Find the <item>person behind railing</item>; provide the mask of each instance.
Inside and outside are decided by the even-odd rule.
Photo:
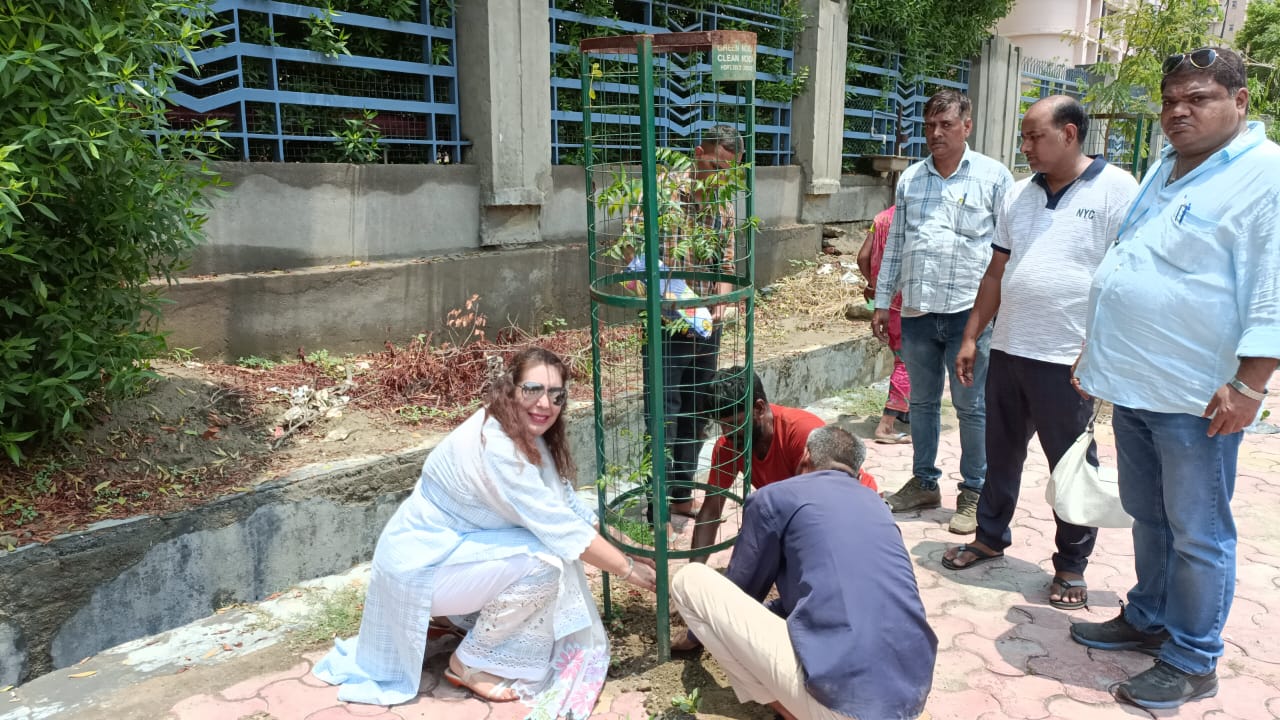
[[[719,124],[705,131],[691,158],[673,150],[660,151],[658,160],[664,164],[657,179],[662,281],[660,291],[664,300],[687,300],[732,292],[732,283],[703,281],[687,282],[670,274],[679,270],[730,274],[734,273],[736,216],[735,196],[746,189],[739,172],[745,143],[734,127]],[[663,360],[662,370],[668,491],[671,513],[693,517],[696,511],[692,501],[692,484],[707,422],[702,416],[702,391],[717,367],[725,303],[710,303],[706,306],[663,311],[661,339]],[[644,270],[642,207],[633,205],[617,248],[630,271]],[[650,388],[649,347],[646,342],[642,357],[645,388]],[[642,283],[630,283],[628,289],[640,295],[645,291]],[[645,413],[652,412],[645,392]]]
[[[565,434],[568,372],[560,357],[536,346],[520,352],[488,390],[485,405],[451,433],[427,456],[417,485],[386,526],[377,544],[359,636],[339,642],[313,671],[321,680],[341,686],[338,697],[346,701],[387,705],[406,702],[417,696],[431,617],[447,617],[464,637],[449,661],[445,679],[493,702],[521,700],[539,717],[588,717],[603,685],[609,661],[609,645],[582,567],[587,562],[639,588],[655,590],[655,570],[623,554],[597,533],[595,514],[578,499],[569,480],[576,475]]]

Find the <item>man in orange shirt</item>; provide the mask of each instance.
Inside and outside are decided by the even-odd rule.
[[[769,403],[759,376],[752,372],[752,400],[748,414],[746,400],[747,375],[743,367],[735,366],[717,371],[707,389],[707,406],[710,419],[720,424],[722,434],[713,447],[708,483],[726,489],[733,487],[745,465],[744,447],[747,431],[751,433],[751,485],[754,490],[798,474],[810,432],[825,425],[824,421],[808,411]],[[724,496],[709,491],[697,513],[692,542],[694,550],[714,545],[722,516]],[[690,650],[701,645],[693,635],[672,642],[672,650]],[[878,493],[875,479],[864,470],[858,469],[860,483]],[[705,555],[693,558],[693,562],[706,562]]]
[[[751,433],[751,485],[754,489],[795,476],[804,453],[809,432],[826,424],[820,418],[804,410],[769,404],[760,378],[752,372],[753,394],[749,418],[745,401],[747,376],[743,367],[737,366],[717,371],[707,389],[710,419],[720,424],[722,432],[713,449],[708,483],[726,489],[733,487],[745,464],[744,448],[747,431]],[[724,496],[709,492],[696,516],[692,547],[698,549],[714,544],[723,512]],[[875,479],[865,471],[860,471],[861,483],[877,491]],[[694,560],[705,561],[706,555]]]

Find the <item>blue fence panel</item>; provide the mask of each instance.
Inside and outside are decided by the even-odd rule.
[[[366,144],[377,135],[377,161],[414,163],[457,162],[467,144],[460,136],[453,3],[448,0],[426,0],[400,8],[415,19],[376,17],[358,12],[364,5],[358,0],[339,0],[320,7],[270,0],[217,0],[212,7],[218,18],[209,46],[193,55],[199,71],[180,76],[168,120],[174,128],[191,127],[205,118],[224,121],[219,135],[231,145],[221,155],[252,161],[330,161],[347,159],[334,133],[347,133]]]
[[[951,88],[968,93],[970,64],[966,59],[949,65],[945,77],[903,78],[901,74],[902,55],[893,49],[877,45],[868,37],[850,38],[849,49],[850,61],[846,70],[843,157],[847,168],[857,158],[863,155],[899,155],[920,159],[928,152],[923,135],[923,108],[929,97],[942,88]]]
[[[767,45],[767,37],[788,37],[800,28],[786,28],[790,20],[782,11],[795,0],[765,0],[711,3],[675,3],[658,0],[639,0],[627,3],[605,3],[615,10],[614,18],[582,13],[593,3],[576,0],[549,0],[552,64],[551,93],[552,159],[555,164],[580,164],[583,145],[580,70],[577,42],[584,38],[607,35],[722,30],[744,30],[758,33],[755,114],[755,162],[759,165],[785,165],[791,162],[791,99],[783,84],[791,80],[794,58],[793,48]],[[673,53],[654,60],[664,69],[669,86],[659,90],[667,100],[657,121],[659,145],[676,145],[675,139],[693,137],[718,122],[705,114],[702,110],[719,102],[729,104],[742,102],[737,97],[697,95],[695,85],[710,74],[710,63],[700,62],[699,54],[685,55]],[[689,113],[678,112],[680,98],[689,99]]]

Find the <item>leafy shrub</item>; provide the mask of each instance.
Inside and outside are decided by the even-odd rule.
[[[0,0],[0,446],[13,462],[20,462],[23,446],[75,430],[86,415],[86,403],[95,396],[109,397],[133,391],[150,375],[147,362],[166,348],[158,326],[161,287],[150,283],[154,277],[171,281],[202,232],[204,188],[215,182],[195,134],[168,133],[163,97],[173,86],[173,77],[190,59],[190,52],[210,40],[202,37],[209,16],[205,0]]]

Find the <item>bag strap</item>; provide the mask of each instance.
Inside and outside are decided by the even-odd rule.
[[[1091,436],[1094,432],[1094,428],[1096,420],[1100,412],[1103,402],[1102,400],[1095,398],[1093,401],[1094,409],[1091,417],[1087,425],[1087,430]]]

